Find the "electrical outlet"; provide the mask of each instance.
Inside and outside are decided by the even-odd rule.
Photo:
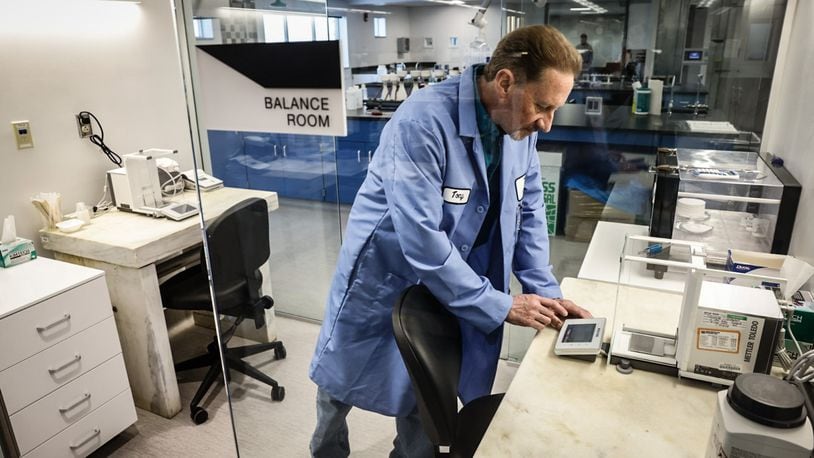
[[[33,148],[33,135],[32,135],[29,121],[12,121],[12,126],[14,133],[17,146],[17,149],[22,149]]]
[[[83,112],[76,115],[77,126],[80,138],[84,138],[93,135],[92,127],[91,122],[91,118],[87,112]]]

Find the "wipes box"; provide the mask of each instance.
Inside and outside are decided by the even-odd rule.
[[[765,287],[779,287],[785,299],[789,299],[814,273],[814,267],[805,262],[790,256],[731,249],[728,254],[725,270],[745,274],[757,275],[765,277],[773,277],[776,281],[767,279],[762,282]],[[749,281],[744,279],[730,279],[730,283],[737,284]]]
[[[32,241],[30,240],[18,237],[13,242],[5,244],[0,244],[0,267],[8,267],[25,262],[29,260],[37,258],[37,254]]]

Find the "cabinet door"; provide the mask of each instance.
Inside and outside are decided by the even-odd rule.
[[[332,152],[323,150],[327,149],[318,136],[298,135],[287,135],[283,143],[282,150],[284,155],[283,160],[286,166],[286,173],[285,196],[293,198],[312,200],[323,200],[325,196],[325,186],[323,156]]]
[[[283,160],[282,144],[280,135],[264,133],[244,132],[242,136],[243,140],[243,156],[248,186],[249,188],[279,192],[280,197],[285,195],[286,165]]]
[[[224,181],[224,185],[230,187],[249,188],[244,160],[244,154],[243,137],[240,132],[230,131],[208,130],[207,133],[211,159],[214,175]]]
[[[352,203],[367,172],[369,143],[365,142],[345,141],[337,142],[336,164],[339,193],[339,201],[342,203]]]

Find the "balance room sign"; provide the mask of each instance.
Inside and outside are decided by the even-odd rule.
[[[207,129],[239,131],[251,131],[317,135],[345,136],[347,132],[344,92],[342,85],[339,41],[319,41],[292,43],[254,43],[198,46],[197,57],[200,78],[202,108]]]

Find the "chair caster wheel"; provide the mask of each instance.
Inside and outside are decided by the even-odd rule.
[[[276,386],[278,387],[273,387],[271,391],[271,396],[272,400],[277,401],[282,401],[285,397],[285,388],[282,386]]]
[[[208,415],[207,411],[200,407],[196,407],[191,410],[190,416],[193,422],[198,425],[205,423],[208,419]]]
[[[278,360],[285,359],[287,354],[285,347],[281,344],[281,345],[277,347],[276,346],[274,351],[275,357]]]

